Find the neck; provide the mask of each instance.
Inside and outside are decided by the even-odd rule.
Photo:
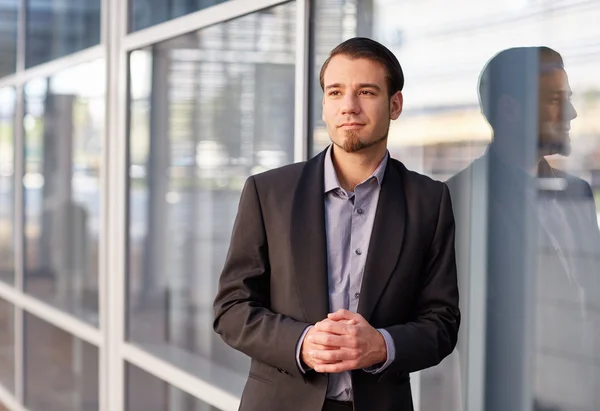
[[[348,153],[334,144],[332,147],[332,160],[340,184],[344,190],[350,191],[354,191],[355,187],[370,177],[377,168],[385,156],[387,151],[385,142],[381,143],[355,153]]]
[[[506,164],[520,169],[527,172],[536,168],[541,158],[541,154],[537,148],[537,142],[535,147],[527,147],[529,142],[525,141],[527,137],[521,137],[523,134],[501,134],[496,131],[495,130],[492,145],[494,151]],[[529,152],[528,148],[533,150]]]

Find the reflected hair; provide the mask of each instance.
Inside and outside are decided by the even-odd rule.
[[[537,90],[538,85],[537,81],[533,82],[530,80],[537,79],[542,75],[550,73],[556,69],[564,69],[563,57],[555,50],[545,46],[535,46],[533,47],[519,47],[507,49],[498,53],[487,62],[479,78],[478,85],[478,93],[481,110],[488,120],[491,120],[491,114],[495,112],[495,106],[497,98],[490,98],[494,96],[498,97],[503,94],[508,94],[518,99],[524,97],[528,91]]]
[[[321,68],[320,75],[320,86],[324,92],[324,73],[332,58],[338,55],[343,55],[351,59],[366,59],[377,62],[385,68],[388,93],[389,98],[397,92],[402,90],[404,85],[404,77],[402,68],[397,58],[390,50],[380,43],[368,38],[360,37],[356,37],[345,41],[333,49]]]

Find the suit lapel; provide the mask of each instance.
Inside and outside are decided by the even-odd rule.
[[[324,194],[324,164],[325,152],[322,153],[308,161],[305,166],[294,196],[292,211],[291,230],[291,247],[293,258],[294,271],[304,309],[305,320],[311,324],[325,319],[329,311],[328,281],[327,274],[327,248],[325,231]]]
[[[402,180],[401,169],[389,158],[383,180],[375,218],[372,231],[367,259],[361,287],[361,294],[357,312],[368,321],[398,261],[405,233],[407,213],[406,207],[405,186]]]

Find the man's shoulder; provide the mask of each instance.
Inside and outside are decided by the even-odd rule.
[[[403,183],[412,186],[420,187],[421,189],[426,191],[431,190],[440,190],[444,185],[444,183],[438,180],[436,180],[426,175],[413,170],[408,169],[402,162],[396,159],[391,158],[391,165],[399,172],[402,177]]]
[[[299,179],[306,164],[306,160],[301,162],[293,163],[259,173],[253,175],[249,178],[253,178],[255,182],[262,187],[271,187],[275,186],[278,187],[282,185],[288,186],[297,182]]]
[[[591,187],[589,183],[585,180],[579,177],[556,168],[552,168],[552,173],[558,178],[564,179],[568,183],[564,191],[564,194],[572,197],[589,198],[593,198],[593,192]]]
[[[453,176],[446,181],[447,185],[451,188],[456,186],[460,186],[468,182],[472,181],[474,174],[481,174],[485,172],[487,167],[487,157],[488,156],[484,155],[475,159],[467,166],[459,171]]]

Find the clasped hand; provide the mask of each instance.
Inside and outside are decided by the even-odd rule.
[[[361,315],[347,310],[339,310],[334,313],[329,314],[327,318],[315,324],[306,335],[301,348],[301,359],[309,367],[320,373],[337,373],[351,370],[368,368],[376,364],[383,363],[387,360],[387,348],[382,334],[368,323]]]

